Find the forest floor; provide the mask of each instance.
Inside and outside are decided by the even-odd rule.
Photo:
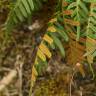
[[[45,6],[44,9],[34,14],[32,22],[32,26],[36,26],[38,25],[39,27],[33,30],[30,30],[28,29],[29,25],[24,24],[17,29],[14,29],[10,38],[10,39],[5,40],[3,36],[4,32],[1,30],[6,19],[6,16],[5,11],[0,13],[0,85],[2,84],[1,82],[5,79],[5,83],[7,82],[8,83],[7,85],[2,92],[0,91],[0,95],[1,96],[28,96],[30,87],[31,77],[32,66],[34,46],[39,44],[38,43],[39,38],[43,36],[45,31],[46,31],[47,25],[48,20],[51,18],[54,9],[52,10],[53,6],[52,8],[48,8],[49,4],[46,8]],[[41,72],[42,74],[38,77],[34,87],[32,96],[96,96],[96,81],[90,78],[92,77],[87,74],[84,78],[77,72],[74,76],[74,72],[72,70],[59,55],[58,53],[54,52],[54,55],[48,63],[48,67]],[[12,81],[11,83],[10,79],[6,76],[10,75],[8,74],[14,71],[12,70],[16,70],[18,72],[14,74],[18,76],[12,76],[15,77]],[[0,86],[0,90],[3,89]],[[10,81],[9,83],[6,81]],[[41,13],[43,14],[38,14]]]

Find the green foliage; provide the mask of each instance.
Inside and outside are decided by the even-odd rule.
[[[87,60],[91,65],[93,62],[94,57],[96,57],[96,43],[93,42],[96,41],[92,39],[96,39],[96,0],[58,0],[58,4],[56,13],[53,19],[50,20],[48,24],[48,28],[38,48],[35,62],[34,66],[39,65],[38,58],[45,62],[47,61],[47,57],[49,60],[52,56],[52,52],[48,49],[54,48],[52,49],[58,48],[63,57],[65,57],[65,52],[62,41],[63,42],[68,42],[69,40],[69,34],[73,32],[76,36],[76,47],[78,47],[77,43],[79,43],[80,38],[83,37],[86,41],[86,45],[83,46],[86,46],[86,54]],[[14,7],[14,9],[12,9],[8,17],[8,19],[6,23],[6,28],[9,33],[13,28],[16,25],[21,22],[22,22],[31,15],[32,15],[32,12],[36,11],[42,7],[42,2],[46,1],[44,0],[17,0],[16,4]],[[33,81],[35,82],[37,74],[36,69],[34,69],[33,72]],[[75,55],[74,57],[71,58],[75,58]],[[91,66],[90,69],[92,69]]]
[[[27,19],[31,14],[32,16],[32,12],[35,11],[36,11],[42,7],[42,2],[46,0],[17,0],[17,1],[14,7],[9,14],[8,19],[6,23],[6,31],[11,32],[15,25],[17,25],[19,23],[24,21],[26,17]]]

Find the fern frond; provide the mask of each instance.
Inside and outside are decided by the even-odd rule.
[[[70,26],[76,30],[73,32],[76,32],[77,36],[76,40],[78,41],[81,35],[84,31],[81,29],[83,29],[82,26],[86,24],[87,20],[88,21],[86,17],[88,17],[89,11],[87,6],[87,2],[86,4],[83,0],[71,0],[71,3],[70,0],[63,0],[66,2],[62,2],[66,5],[62,6],[63,8],[63,14],[64,24]]]
[[[84,0],[75,0],[77,1],[70,3],[72,4],[69,4],[67,9],[69,10],[73,10],[73,14],[71,16],[73,19],[79,21],[80,23],[84,23],[86,19],[86,17],[87,17],[89,12],[87,6],[88,5],[84,2],[82,1]]]
[[[87,36],[92,37],[90,38],[96,39],[95,36],[96,38],[96,3],[94,4],[93,2],[90,7],[90,13],[88,21],[87,32]]]
[[[96,15],[95,17],[96,13],[96,10],[95,12],[96,8],[96,3],[92,3],[90,5],[90,14],[88,19],[88,23],[86,32],[87,36],[86,43],[86,50],[87,54],[86,52],[87,56],[87,60],[89,64],[91,72],[92,72],[94,78],[94,72],[91,64],[93,63],[94,57],[94,53],[96,50],[96,41],[94,40],[96,35],[96,23],[95,25],[96,19]],[[93,0],[91,1],[93,2]]]
[[[6,22],[6,29],[9,33],[15,25],[19,23],[24,21],[26,17],[27,19],[32,13],[34,11],[39,10],[37,9],[41,8],[42,4],[42,0],[17,0],[17,1],[14,7],[9,14],[8,18]]]
[[[48,62],[46,61],[52,57],[52,53],[49,49],[50,47],[50,50],[53,46],[57,46],[55,48],[57,47],[59,49],[62,56],[65,57],[65,52],[64,47],[62,43],[62,40],[58,37],[63,37],[61,38],[68,42],[69,39],[66,32],[64,32],[64,27],[59,23],[57,18],[56,17],[52,19],[49,21],[49,28],[48,26],[47,31],[42,39],[41,43],[40,44],[38,47],[37,54],[35,60],[34,65],[38,73],[38,69],[37,66],[39,66],[39,61],[41,60],[43,62]],[[37,77],[32,77],[34,78],[38,77],[36,76],[38,75],[33,75]],[[33,84],[34,80],[35,81],[33,78],[32,84]],[[34,85],[30,86],[32,87]]]
[[[95,38],[96,40],[95,35],[96,37],[96,23],[95,25],[96,19],[96,10],[95,12],[96,8],[96,3],[91,3],[90,8],[90,13],[88,21],[87,32],[86,30],[87,38],[86,45],[87,55],[87,59],[90,64],[94,63],[93,62],[94,56],[92,54],[96,49],[96,44],[94,40]],[[88,54],[89,53],[91,54]]]

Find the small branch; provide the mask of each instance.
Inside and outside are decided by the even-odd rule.
[[[21,87],[22,87],[22,73],[20,73],[20,72],[23,72],[21,71],[24,62],[21,60],[21,56],[20,55],[17,55],[16,62],[15,62],[15,69],[11,70],[8,75],[6,76],[0,81],[0,92],[2,92],[6,88],[6,86],[8,86],[13,81],[13,79],[17,77],[17,75],[19,75],[19,79],[20,79],[19,82],[20,82],[20,96],[23,96],[21,95],[22,90],[21,90]],[[19,71],[20,71],[20,72]]]
[[[17,75],[17,70],[11,70],[7,76],[3,78],[0,82],[0,92],[1,92],[5,89],[7,85],[9,85],[12,81]]]

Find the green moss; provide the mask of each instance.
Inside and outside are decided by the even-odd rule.
[[[38,81],[36,85],[33,93],[34,93],[34,96],[68,96],[67,91],[66,93],[66,88],[65,88],[63,80],[61,78],[53,77],[55,78],[50,78],[46,80],[47,79],[39,81]]]

